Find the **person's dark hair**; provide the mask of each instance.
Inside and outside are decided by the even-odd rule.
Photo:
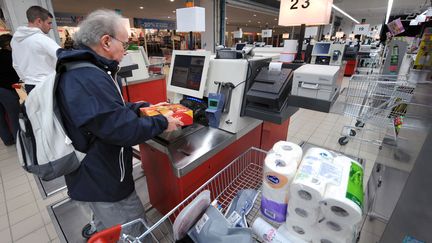
[[[8,46],[12,38],[12,35],[8,34],[4,34],[0,36],[0,48],[2,48],[2,49]]]
[[[26,11],[26,15],[29,22],[33,22],[38,18],[39,18],[43,21],[47,20],[49,18],[53,18],[53,15],[47,10],[46,9],[39,6],[32,6]]]

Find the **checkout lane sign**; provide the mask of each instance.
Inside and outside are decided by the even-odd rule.
[[[318,25],[327,24],[330,22],[330,18],[333,0],[281,0],[279,16],[279,20],[278,24],[282,26],[291,26],[304,24],[309,25]]]
[[[362,24],[360,25],[355,25],[354,28],[354,34],[357,35],[368,35],[369,33],[370,25],[368,24]]]

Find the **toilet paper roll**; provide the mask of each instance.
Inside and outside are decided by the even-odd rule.
[[[352,240],[356,234],[357,232],[356,227],[358,226],[350,226],[342,224],[339,223],[334,221],[325,219],[318,224],[318,229],[323,233],[334,236],[337,238],[347,240]]]
[[[321,205],[321,209],[326,219],[345,225],[352,226],[357,225],[361,220],[363,215],[362,211],[363,205],[363,168],[359,163],[345,156],[339,156],[334,159],[334,163],[342,166],[343,168],[342,179],[340,184],[328,184],[323,198],[323,202]]]
[[[264,162],[263,181],[261,204],[261,213],[269,219],[279,223],[286,221],[286,214],[289,191],[289,187],[294,177],[297,168],[296,165],[296,161],[292,160],[293,159],[288,160],[289,157],[296,157],[295,153],[299,151],[290,151],[295,155],[291,156],[285,156],[284,158],[279,154],[275,153],[271,153],[267,155]]]
[[[326,187],[330,180],[339,181],[341,180],[342,174],[340,166],[333,164],[333,157],[332,153],[324,149],[318,148],[310,148],[304,155],[294,179],[291,185],[290,192],[290,198],[298,199],[305,207],[314,208],[320,203],[325,193]]]
[[[288,220],[290,221],[286,221],[284,225],[289,233],[296,237],[298,237],[306,241],[311,241],[314,235],[312,230],[315,225],[307,225],[306,223],[294,220]]]
[[[276,230],[275,228],[261,218],[259,217],[253,222],[252,226],[252,230],[259,238],[265,242],[280,243],[294,243],[287,238]]]
[[[273,145],[272,150],[274,152],[282,155],[283,158],[289,161],[295,161],[298,167],[298,165],[299,165],[303,155],[303,151],[301,147],[298,145],[294,143],[286,141],[278,141]]]
[[[282,225],[277,229],[277,233],[282,235],[282,236],[288,240],[286,243],[308,243],[308,241],[306,241],[300,238],[295,236],[289,232],[285,226],[286,225]]]
[[[291,198],[288,203],[288,206],[287,221],[292,220],[302,222],[304,222],[309,225],[313,225],[313,224],[317,223],[320,217],[320,210],[319,205],[317,205],[313,208],[306,207],[299,201],[295,199]]]
[[[357,232],[354,228],[338,224],[332,221],[324,220],[326,221],[320,222],[316,228],[318,230],[313,232],[312,242],[315,243],[352,243],[355,238]]]

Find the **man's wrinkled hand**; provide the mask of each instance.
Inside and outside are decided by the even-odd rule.
[[[168,121],[168,126],[165,132],[169,132],[177,130],[180,127],[184,125],[178,118],[175,118],[172,116],[173,112],[171,111],[163,115],[165,116],[165,117]]]

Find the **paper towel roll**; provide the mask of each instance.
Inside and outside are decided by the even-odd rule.
[[[292,198],[291,198],[288,203],[288,208],[287,221],[292,220],[298,221],[300,222],[304,222],[309,225],[311,225],[317,223],[319,219],[320,215],[320,211],[319,204],[312,208],[304,206],[299,200]]]
[[[264,162],[263,181],[261,204],[261,211],[264,216],[276,222],[284,222],[286,219],[286,214],[289,191],[289,187],[294,177],[297,167],[296,161],[285,159],[279,154],[275,153],[269,153],[266,157]],[[298,156],[297,154],[292,156],[283,156],[286,158]],[[294,154],[299,152],[291,151]]]
[[[303,154],[302,148],[298,145],[294,143],[286,141],[278,141],[273,145],[272,150],[276,153],[281,154],[283,158],[289,161],[296,161],[297,166],[298,166],[302,158]]]
[[[262,240],[265,242],[280,243],[290,243],[291,241],[281,234],[275,228],[261,218],[259,216],[253,223],[252,227],[252,231]]]
[[[339,156],[334,159],[334,163],[343,166],[343,174],[340,185],[328,183],[323,199],[323,202],[321,206],[322,211],[326,219],[342,224],[352,226],[356,225],[361,221],[363,214],[362,215],[363,201],[363,168],[359,163],[345,156]]]
[[[307,225],[306,223],[297,221],[295,220],[288,220],[290,221],[286,221],[284,225],[289,233],[291,233],[293,236],[298,237],[306,241],[311,241],[313,236],[313,230],[312,230],[315,225]]]

